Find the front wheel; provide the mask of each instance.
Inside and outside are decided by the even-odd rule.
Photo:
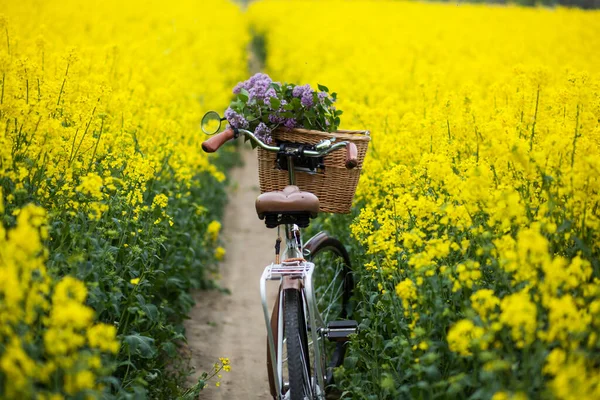
[[[354,286],[350,259],[347,251],[340,241],[328,236],[325,232],[321,232],[306,243],[307,259],[316,265],[312,276],[317,308],[326,326],[330,322],[348,319],[352,317],[353,309],[352,297]],[[343,342],[330,342],[326,341],[322,345],[326,369],[325,374],[326,386],[330,386],[333,382],[333,370],[343,364],[346,347]]]

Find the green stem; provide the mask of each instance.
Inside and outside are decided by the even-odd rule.
[[[10,54],[10,44],[8,28],[9,27],[5,26],[6,39],[7,43],[7,53]]]
[[[96,143],[94,149],[92,156],[90,160],[90,163],[88,167],[88,174],[91,169],[97,150],[102,135],[104,122],[105,119],[103,117],[102,120],[99,135]]]
[[[77,155],[84,139],[88,131],[94,116],[96,110],[96,106],[95,106],[91,114],[90,119],[82,136],[76,150],[75,151],[72,155],[72,158],[70,159],[70,163],[72,163],[74,159]]]
[[[31,136],[27,142],[27,145],[24,151],[26,154],[36,134],[40,123],[42,118],[41,116],[39,117],[34,130]]]
[[[70,64],[68,62],[67,64],[66,71],[63,80],[56,105],[58,106],[60,103],[61,97],[65,86],[68,73]]]
[[[573,142],[573,149],[571,159],[571,168],[573,168],[574,164],[576,149],[576,145],[577,139],[580,135],[579,134],[579,124],[580,108],[580,104],[577,105],[576,122],[574,135]]]
[[[6,77],[5,71],[3,71],[2,80],[2,88],[0,96],[0,104],[3,104],[3,100],[5,88],[5,75]]]
[[[126,372],[123,379],[123,383],[125,383],[130,369],[131,363],[131,353],[128,349],[128,362]]]
[[[532,128],[532,132],[530,138],[530,143],[529,150],[531,151],[533,147],[533,142],[535,134],[535,130],[537,119],[538,108],[539,104],[540,91],[540,87],[538,84],[536,99],[534,118]]]
[[[69,157],[69,164],[73,155],[75,144],[76,139],[78,134],[79,128],[79,126],[76,130],[73,140],[72,145],[71,151]]]

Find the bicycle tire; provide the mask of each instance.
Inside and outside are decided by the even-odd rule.
[[[303,304],[300,291],[296,289],[285,289],[283,298],[284,300],[284,336],[286,343],[287,357],[288,361],[287,364],[290,400],[301,400],[312,399],[312,393],[309,356],[306,323]]]
[[[353,304],[351,300],[354,288],[351,263],[347,250],[338,239],[330,237],[323,232],[314,237],[313,243],[307,243],[310,253],[307,258],[316,265],[313,275],[313,282],[318,309],[325,323],[351,318],[353,313]],[[325,377],[326,389],[334,383],[333,370],[343,364],[346,348],[345,344],[340,342],[330,343],[324,343]]]

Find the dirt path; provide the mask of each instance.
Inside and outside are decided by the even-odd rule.
[[[213,381],[201,394],[200,399],[270,399],[266,369],[266,333],[259,292],[259,280],[265,266],[272,262],[276,231],[265,227],[264,222],[259,220],[254,209],[254,202],[259,193],[256,153],[245,144],[243,153],[244,167],[232,170],[232,183],[229,190],[229,202],[224,216],[222,236],[227,253],[221,266],[222,276],[221,285],[231,290],[231,296],[213,291],[198,291],[194,296],[197,303],[190,315],[186,328],[192,364],[196,369],[195,379],[204,371],[209,371],[218,357],[230,357],[232,371],[223,375],[220,388],[216,388]],[[277,290],[271,285],[270,301]]]

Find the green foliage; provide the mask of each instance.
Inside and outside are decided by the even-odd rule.
[[[224,185],[208,173],[200,173],[189,183],[175,181],[172,170],[166,169],[162,174],[150,182],[144,194],[144,201],[149,210],[134,217],[133,209],[125,198],[117,195],[110,198],[108,210],[98,219],[91,219],[84,211],[72,214],[55,209],[50,215],[50,233],[48,270],[55,277],[71,275],[85,282],[89,291],[87,304],[96,311],[99,321],[116,325],[122,346],[113,364],[113,377],[105,381],[112,393],[107,397],[130,398],[173,398],[182,394],[190,369],[177,348],[185,341],[183,322],[194,303],[189,293],[191,289],[214,287],[213,275],[217,270],[214,250],[218,243],[206,235],[207,226],[212,221],[221,217],[226,199]],[[237,155],[231,151],[223,151],[218,166],[226,169],[238,161]],[[14,217],[10,217],[12,209],[32,200],[26,196],[17,196],[5,214],[10,226],[14,223]],[[152,207],[153,198],[160,194],[168,195],[168,204],[165,210]],[[172,218],[172,226],[163,213]]]

